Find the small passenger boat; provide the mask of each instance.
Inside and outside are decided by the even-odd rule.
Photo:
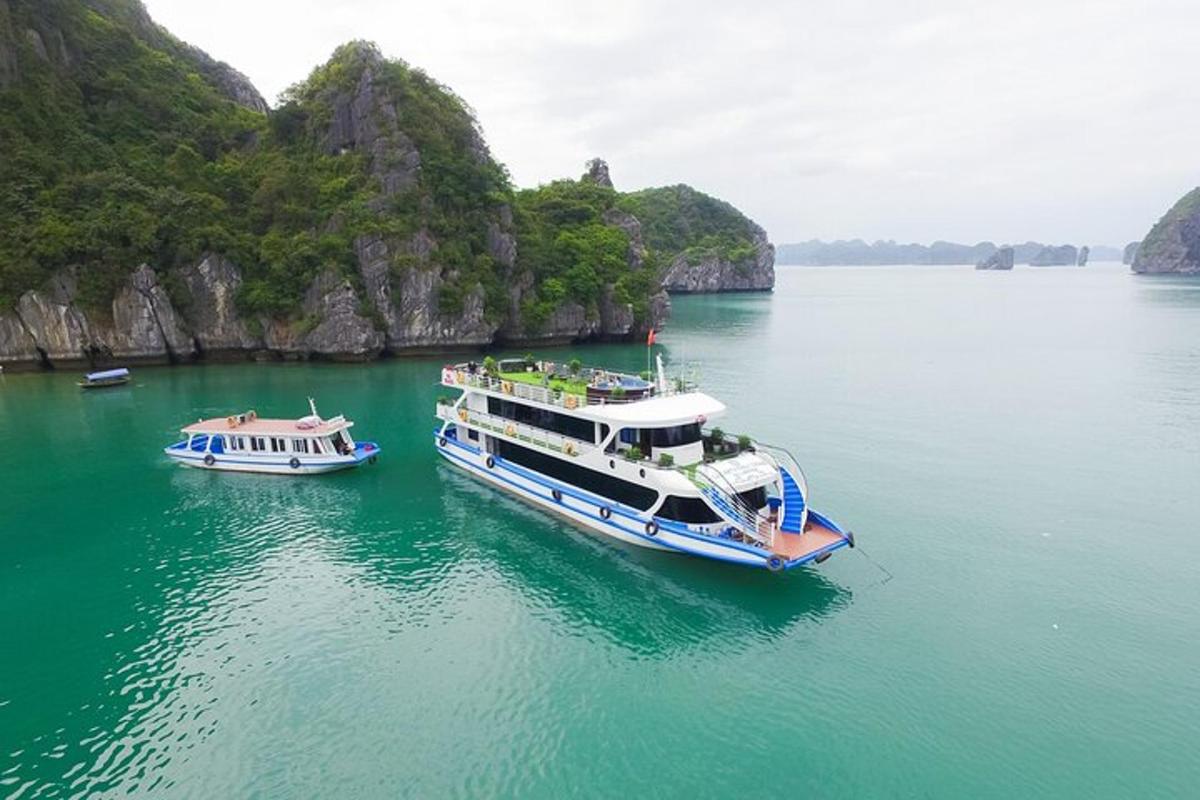
[[[103,388],[127,384],[131,379],[130,371],[126,368],[119,368],[109,370],[94,372],[86,374],[83,381],[78,381],[78,386],[86,389]]]
[[[202,420],[181,429],[186,438],[164,449],[166,455],[179,463],[201,468],[275,474],[315,474],[356,467],[365,462],[375,462],[380,450],[375,442],[354,442],[348,430],[355,424],[341,415],[322,420],[310,398],[310,415],[297,419],[261,419],[254,410],[232,416]]]
[[[797,461],[786,450],[743,436],[729,437],[711,423],[725,414],[726,406],[680,377],[668,382],[660,356],[656,376],[650,370],[637,377],[605,369],[522,360],[489,361],[487,368],[472,362],[443,367],[440,383],[463,394],[438,400],[437,414],[442,423],[434,431],[435,444],[443,458],[481,480],[597,532],[633,544],[777,571],[826,560],[835,551],[854,544],[854,535],[811,508],[807,480]]]

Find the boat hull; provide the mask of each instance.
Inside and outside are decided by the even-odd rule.
[[[771,562],[774,553],[766,549],[695,532],[676,522],[659,518],[565,484],[496,456],[491,456],[492,464],[488,465],[488,454],[468,443],[458,441],[451,430],[449,436],[435,431],[435,444],[441,456],[455,466],[488,483],[536,506],[568,519],[580,526],[617,540],[652,549],[677,552],[750,567],[788,569],[818,560],[849,544],[849,538],[838,540],[795,559]]]
[[[307,475],[328,473],[357,467],[364,463],[373,462],[380,452],[379,447],[372,442],[359,442],[353,454],[344,456],[296,457],[297,466],[292,466],[292,458],[248,456],[244,454],[220,454],[191,451],[179,446],[187,444],[182,442],[163,450],[167,456],[178,463],[199,469],[281,475]]]

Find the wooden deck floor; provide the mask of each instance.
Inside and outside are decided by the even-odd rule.
[[[841,535],[810,520],[806,523],[803,534],[785,533],[780,532],[776,534],[772,551],[791,560],[805,556],[844,539]]]

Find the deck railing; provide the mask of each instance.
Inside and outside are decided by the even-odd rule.
[[[486,431],[494,435],[510,438],[517,441],[570,456],[578,456],[595,449],[594,443],[587,442],[495,415],[471,410],[463,406],[438,405],[438,417],[449,422],[466,424]]]
[[[630,389],[624,394],[612,394],[611,390],[599,396],[575,393],[545,385],[540,385],[487,374],[479,367],[472,373],[466,364],[443,368],[441,382],[444,386],[462,388],[478,388],[570,410],[587,406],[598,406],[638,402],[651,397],[664,397],[695,391],[694,384],[677,381],[668,381],[666,386],[661,388],[653,381],[649,382],[653,390],[642,394],[640,389]],[[587,379],[594,375],[601,375],[611,379],[632,378],[643,379],[622,373],[604,371],[585,367],[576,378]]]

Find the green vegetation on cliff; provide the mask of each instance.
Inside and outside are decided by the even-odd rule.
[[[622,195],[617,206],[639,218],[645,243],[651,250],[669,258],[683,252],[693,264],[708,255],[715,255],[732,262],[740,262],[755,256],[754,224],[732,205],[682,184],[673,186],[647,189]]]
[[[620,195],[612,189],[586,180],[559,180],[536,188],[519,191],[516,195],[515,217],[520,245],[518,266],[533,275],[535,292],[522,305],[522,319],[535,331],[564,300],[577,302],[591,313],[596,313],[604,286],[613,285],[616,300],[634,304],[635,318],[645,318],[648,297],[657,290],[657,271],[649,264],[638,270],[630,270],[628,259],[630,244],[628,235],[619,228],[605,222],[603,215],[617,204]]]

